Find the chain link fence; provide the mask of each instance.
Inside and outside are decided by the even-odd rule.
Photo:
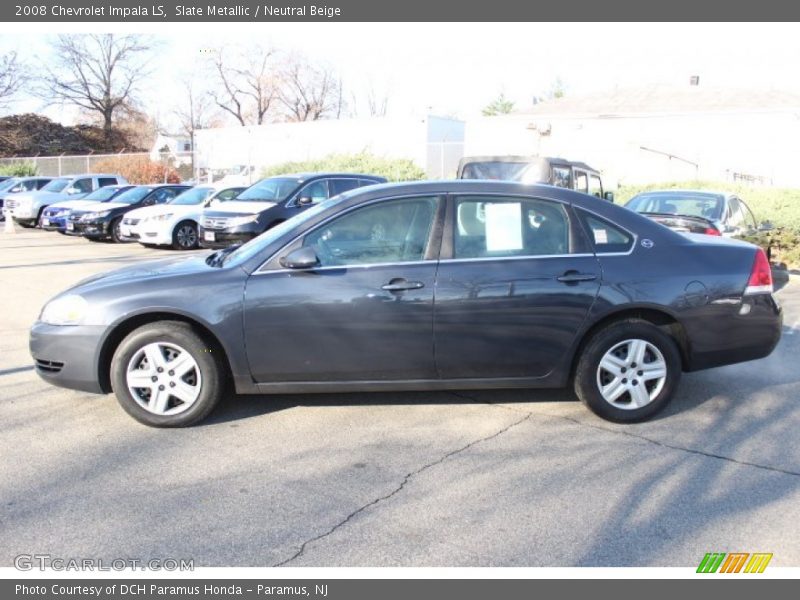
[[[35,166],[38,175],[51,177],[98,172],[104,170],[104,164],[119,160],[140,160],[144,159],[163,164],[170,167],[178,172],[182,179],[187,180],[196,178],[195,165],[195,152],[141,152],[139,153],[123,153],[107,154],[67,155],[44,157],[18,157],[0,158],[0,166],[11,166],[17,164],[23,164]]]

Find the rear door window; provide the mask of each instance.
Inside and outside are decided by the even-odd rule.
[[[99,187],[105,187],[111,185],[116,185],[118,182],[116,178],[105,177],[101,177],[98,179]]]
[[[569,253],[569,224],[566,212],[561,204],[540,199],[496,196],[488,197],[465,196],[456,198],[455,205],[456,222],[454,228],[454,258],[461,259],[525,256],[561,255]]]
[[[359,179],[340,178],[342,179],[333,179],[329,180],[330,196],[334,196],[339,194],[359,187]]]

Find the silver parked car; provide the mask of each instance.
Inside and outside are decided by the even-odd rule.
[[[38,191],[16,195],[14,198],[8,200],[7,205],[15,222],[24,227],[35,227],[45,207],[57,202],[80,199],[93,191],[102,187],[128,183],[125,178],[116,174],[85,174],[54,178]]]

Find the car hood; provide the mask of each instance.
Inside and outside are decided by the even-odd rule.
[[[149,279],[157,277],[168,277],[185,275],[217,268],[207,265],[205,261],[208,254],[174,257],[146,262],[99,274],[94,275],[79,282],[65,293],[85,293],[111,285],[120,284],[142,279]]]
[[[56,202],[50,204],[50,208],[67,209],[73,210],[81,208],[89,207],[102,204],[102,203],[93,201],[79,200],[68,200],[64,201]]]
[[[255,214],[262,212],[271,208],[277,204],[276,202],[249,201],[241,201],[232,200],[216,204],[204,211],[204,215],[210,215],[214,213],[218,213]]]
[[[128,207],[129,205],[124,203],[104,202],[96,202],[98,203],[91,202],[85,206],[81,207],[82,212],[102,212],[115,209],[120,208]]]
[[[202,204],[194,205],[182,205],[160,204],[161,205],[150,206],[136,209],[127,213],[126,217],[130,218],[141,219],[150,218],[161,215],[167,214],[180,215],[184,215],[192,213],[199,213],[202,209]]]

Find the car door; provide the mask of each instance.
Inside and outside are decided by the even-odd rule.
[[[259,383],[295,381],[344,381],[430,379],[435,377],[433,353],[433,299],[439,241],[436,223],[443,218],[442,198],[428,195],[390,199],[360,206],[333,217],[294,242],[278,255],[282,256],[299,247],[313,247],[319,259],[318,267],[303,270],[284,269],[276,258],[248,278],[244,304],[244,324],[247,353],[253,378]]]
[[[540,198],[497,195],[459,195],[449,199],[448,218],[437,280],[435,303],[435,357],[439,376],[445,379],[477,378],[540,377],[547,375],[564,357],[582,326],[599,290],[601,272],[599,264],[569,206]]]

